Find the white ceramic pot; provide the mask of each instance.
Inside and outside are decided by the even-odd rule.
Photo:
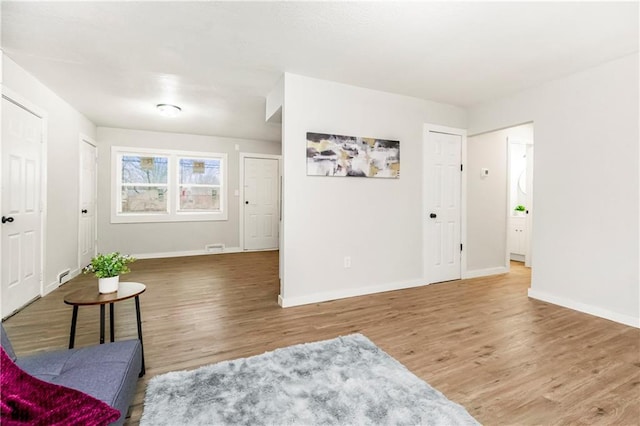
[[[102,294],[116,292],[118,289],[119,280],[119,276],[114,276],[116,277],[100,278],[98,279],[99,289],[99,293],[104,293]]]

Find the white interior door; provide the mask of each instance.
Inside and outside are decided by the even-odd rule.
[[[279,244],[278,232],[279,228],[279,193],[278,189],[279,183],[279,163],[278,159],[262,158],[254,158],[244,157],[244,207],[243,211],[244,221],[244,250],[256,250],[277,249]]]
[[[97,205],[96,198],[96,187],[97,183],[96,174],[96,168],[97,148],[89,141],[82,139],[80,145],[80,163],[79,167],[80,173],[79,222],[79,267],[82,268],[86,266],[90,263],[92,258],[96,253],[96,209]]]
[[[458,135],[429,131],[427,139],[426,171],[427,207],[426,217],[427,225],[427,231],[425,237],[427,276],[430,282],[438,282],[461,279],[461,162],[462,136]]]
[[[41,289],[41,165],[42,139],[42,122],[39,117],[3,97],[2,102],[2,242],[1,302],[2,315],[6,316],[17,310],[33,299],[40,295]]]

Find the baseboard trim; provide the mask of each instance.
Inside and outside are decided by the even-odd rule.
[[[48,284],[44,286],[42,296],[44,296],[50,293],[59,287],[60,285],[57,280],[53,282]]]
[[[64,281],[61,283],[55,281],[44,286],[42,297],[50,293],[62,285],[66,283],[72,279],[80,275],[81,271],[80,268],[76,268],[71,270],[68,275],[64,277]]]
[[[80,275],[82,271],[81,270],[80,268],[76,268],[76,269],[71,270],[69,274],[63,281],[60,285],[64,284],[74,278]]]
[[[147,253],[135,254],[131,255],[137,259],[150,259],[165,258],[180,257],[195,256],[208,255],[225,254],[243,252],[239,247],[225,247],[224,250],[217,252],[212,252],[204,250],[181,251],[167,252]]]
[[[274,247],[276,248],[260,249],[240,249],[240,251],[247,252],[261,252],[278,251],[279,249],[279,247]]]
[[[42,296],[39,295],[37,296],[26,303],[21,307],[15,310],[6,316],[3,316],[2,319],[4,321],[18,313],[25,308],[42,297]]]
[[[640,328],[640,318],[614,312],[595,306],[579,302],[547,293],[538,291],[530,288],[528,291],[528,297],[534,299],[550,303],[584,313],[602,318],[637,328]]]
[[[318,293],[302,296],[285,298],[280,295],[278,297],[278,304],[284,308],[309,304],[329,301],[365,295],[377,293],[404,289],[428,285],[422,278],[417,280],[413,280],[395,283],[384,284],[370,287],[362,287],[351,289],[340,290]]]
[[[500,267],[488,268],[482,269],[470,270],[466,271],[463,275],[463,279],[475,278],[480,277],[495,275],[507,273],[510,272],[508,268],[504,266]]]

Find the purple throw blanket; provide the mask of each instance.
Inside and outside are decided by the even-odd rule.
[[[0,423],[4,426],[34,426],[38,425],[47,426],[66,426],[77,425],[90,426],[106,425],[115,421],[120,417],[120,412],[103,402],[77,390],[39,380],[20,369],[2,348],[0,370]]]

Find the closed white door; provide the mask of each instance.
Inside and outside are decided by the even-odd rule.
[[[462,136],[458,135],[429,131],[427,139],[427,160],[425,178],[425,184],[428,192],[425,218],[427,229],[425,236],[427,275],[429,282],[438,282],[461,279],[461,158]]]
[[[91,261],[92,257],[96,254],[96,188],[97,183],[96,176],[96,161],[97,149],[93,144],[85,140],[81,140],[80,147],[80,187],[79,210],[79,264],[80,268],[87,266]]]
[[[41,287],[41,165],[42,139],[42,123],[39,117],[3,97],[2,102],[2,242],[1,302],[2,315],[7,316],[40,295]]]
[[[278,232],[279,226],[279,193],[278,189],[279,179],[279,165],[277,159],[255,158],[244,158],[244,250],[256,250],[277,249],[279,244]]]

